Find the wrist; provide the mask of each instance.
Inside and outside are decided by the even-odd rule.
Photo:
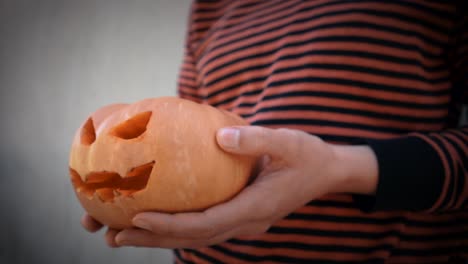
[[[363,145],[359,146],[336,145],[332,145],[335,156],[334,176],[336,180],[334,192],[339,193],[344,193],[363,194],[370,195],[375,194],[378,182],[378,164],[376,156],[373,150],[368,146]]]

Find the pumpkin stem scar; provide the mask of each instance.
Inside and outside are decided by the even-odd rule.
[[[88,119],[84,125],[83,125],[80,136],[81,142],[81,144],[86,145],[91,145],[96,139],[95,129],[94,126],[92,118],[88,118]]]
[[[118,137],[122,139],[131,139],[136,138],[143,134],[146,130],[152,114],[151,110],[146,112],[143,112],[138,114],[116,126],[111,130],[110,134],[114,136]]]
[[[135,167],[129,170],[125,177],[121,177],[118,173],[106,171],[96,172],[92,172],[88,174],[84,182],[76,170],[69,168],[72,183],[77,192],[82,193],[89,199],[93,198],[94,192],[104,202],[113,202],[114,198],[118,196],[131,197],[134,193],[142,190],[146,188],[150,176],[155,163],[154,161]]]

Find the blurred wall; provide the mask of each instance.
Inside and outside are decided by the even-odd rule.
[[[103,105],[114,102],[132,102],[147,97],[175,95],[177,73],[182,57],[182,49],[190,1],[151,0],[0,0],[0,230],[0,263],[172,263],[172,254],[167,250],[134,248],[110,249],[105,244],[102,231],[96,235],[85,232],[78,223],[83,211],[72,191],[67,170],[68,152],[72,137],[76,129],[89,113]]]

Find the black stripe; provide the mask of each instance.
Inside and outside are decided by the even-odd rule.
[[[428,72],[434,73],[446,70],[446,65],[442,64],[435,66],[427,66],[423,64],[421,60],[419,60],[408,58],[376,53],[375,52],[361,51],[333,50],[321,50],[313,49],[297,54],[283,55],[275,61],[290,60],[297,59],[302,57],[315,55],[328,56],[338,56],[363,58],[383,62],[387,62],[418,67]],[[205,75],[208,76],[214,72],[227,67],[231,67],[237,63],[245,61],[255,61],[255,59],[259,59],[276,53],[287,48],[297,47],[310,44],[314,42],[316,38],[312,38],[307,40],[288,43],[280,47],[267,51],[230,60],[207,71]]]
[[[357,87],[372,90],[383,91],[388,91],[398,93],[416,95],[439,96],[450,95],[450,89],[446,88],[442,90],[434,91],[430,91],[418,89],[410,87],[402,87],[391,85],[368,82],[363,81],[351,80],[343,78],[334,78],[320,77],[303,77],[290,79],[286,79],[278,81],[271,82],[267,84],[267,87],[272,87],[304,83],[320,83],[342,85]]]
[[[293,2],[292,4],[288,2],[280,1],[264,1],[269,5],[261,6],[262,11],[268,10],[266,14],[265,12],[258,14],[258,9],[253,13],[258,15],[253,15],[252,12],[247,14],[249,18],[238,22],[229,24],[231,17],[225,18],[226,23],[223,24],[222,27],[214,25],[210,25],[206,27],[198,27],[194,30],[190,31],[191,34],[201,34],[205,37],[202,38],[208,38],[216,32],[218,33],[218,29],[230,29],[237,26],[237,30],[233,31],[232,34],[236,34],[253,27],[251,26],[241,28],[241,26],[257,20],[257,19],[271,16],[282,10],[290,10],[295,7],[302,4],[302,1]],[[257,23],[256,26],[261,25],[261,23]],[[275,21],[273,18],[270,22]],[[287,4],[284,6],[280,4]],[[214,19],[213,22],[217,22]]]
[[[219,15],[218,14],[215,16],[211,17],[195,18],[191,23],[193,24],[211,22],[217,21],[219,19]],[[217,7],[212,8],[211,11],[216,14],[217,13],[222,9],[226,8],[230,5],[236,4],[236,2],[226,1],[221,5]],[[249,2],[241,4],[240,5],[235,7],[235,10],[246,8],[257,5],[260,3],[263,3],[263,1],[255,2],[253,3],[249,1]],[[194,14],[204,14],[209,13],[208,10],[210,9],[206,8],[196,8],[193,13]],[[237,16],[233,16],[233,18],[240,16],[238,14]],[[203,12],[198,12],[201,10]]]
[[[252,122],[252,125],[261,126],[282,126],[293,125],[316,126],[322,126],[342,128],[357,129],[378,132],[382,132],[400,134],[410,132],[404,129],[398,128],[385,127],[351,123],[334,121],[314,119],[307,119],[291,118],[286,119],[266,119],[256,120]]]
[[[441,139],[438,138],[434,136],[430,136],[430,140],[435,143],[442,152],[448,164],[449,168],[450,178],[449,175],[444,175],[445,178],[448,178],[449,182],[446,194],[443,198],[442,202],[439,207],[441,209],[449,209],[448,206],[454,191],[454,183],[456,175],[455,174],[455,170],[454,165],[452,161],[451,156],[449,152],[444,145]]]
[[[459,128],[461,129],[456,131],[460,133],[457,133],[453,130],[448,130],[443,133],[449,134],[463,142],[462,146],[464,146],[460,149],[458,149],[462,152],[457,152],[461,155],[459,156],[464,158],[463,161],[464,164],[468,164],[468,156],[466,156],[466,153],[462,149],[468,147],[468,127],[461,127]],[[452,144],[458,148],[460,147],[460,144],[454,141],[450,141],[454,143]]]
[[[236,245],[247,246],[255,248],[279,248],[323,252],[339,252],[367,254],[370,254],[376,251],[382,250],[391,251],[392,255],[405,256],[428,256],[445,255],[462,252],[467,250],[468,246],[436,247],[431,249],[425,248],[417,249],[399,248],[395,248],[394,245],[388,244],[381,244],[376,246],[368,247],[349,246],[337,245],[311,244],[285,241],[277,242],[257,240],[248,240],[230,239],[227,243]]]
[[[394,246],[390,244],[382,244],[374,246],[369,247],[353,246],[336,245],[316,244],[310,244],[298,242],[284,241],[278,242],[258,240],[246,240],[232,239],[227,241],[227,243],[237,245],[248,246],[258,248],[280,248],[300,250],[308,251],[327,252],[340,252],[365,254],[369,254],[379,250],[383,250],[390,251]]]
[[[291,91],[282,93],[270,95],[263,97],[262,101],[267,101],[281,98],[296,97],[319,97],[339,99],[376,104],[382,106],[387,106],[407,108],[411,109],[426,110],[443,110],[448,107],[448,103],[436,104],[424,103],[424,104],[413,102],[407,102],[397,101],[390,99],[383,99],[362,95],[356,95],[336,92],[318,91]],[[241,107],[245,106],[248,107],[247,103],[238,105]]]
[[[419,81],[427,83],[432,85],[450,81],[450,76],[447,74],[446,76],[432,79],[422,75],[414,73],[408,73],[399,71],[385,70],[371,67],[354,65],[343,63],[339,64],[325,63],[309,63],[293,66],[286,66],[281,68],[277,68],[271,73],[274,74],[295,71],[309,69],[331,70],[336,71],[345,71],[369,74],[380,76],[402,79]],[[228,79],[247,72],[269,68],[271,67],[280,61],[286,61],[284,55],[270,63],[246,67],[236,71],[230,72],[211,81],[204,84],[207,87],[213,86],[219,82],[224,81]],[[299,55],[298,57],[307,57]]]
[[[390,3],[398,5],[404,7],[408,7],[413,8],[426,13],[432,15],[442,18],[448,19],[454,16],[454,12],[447,12],[441,9],[437,9],[426,6],[421,4],[417,2],[401,1],[391,1]],[[349,0],[331,1],[322,4],[314,5],[305,10],[306,12],[311,10],[329,6],[344,4],[349,3]],[[206,8],[198,8],[194,10],[194,13],[205,13],[210,11],[215,12],[219,10],[219,6],[218,8],[214,8],[210,9]],[[354,3],[375,3],[375,0],[365,0],[357,1],[355,0]],[[445,28],[440,32],[447,32]],[[243,28],[240,30],[245,30],[249,28]],[[300,5],[304,1],[299,1]],[[272,15],[270,14],[265,14],[264,16]],[[265,23],[272,22],[273,21],[268,21]],[[257,25],[253,25],[254,27],[259,26]]]
[[[286,220],[319,221],[339,223],[366,224],[367,225],[380,225],[403,224],[409,227],[428,228],[432,228],[445,227],[467,225],[464,221],[468,221],[468,219],[459,218],[451,219],[443,221],[424,221],[411,219],[404,216],[398,216],[383,218],[374,218],[371,216],[367,217],[363,216],[341,216],[322,214],[315,214],[297,213],[293,213],[283,218]],[[313,203],[311,206],[315,206]]]
[[[196,90],[196,87],[195,86],[187,85],[188,84],[183,84],[179,83],[178,86],[179,84],[179,88],[183,88],[182,87],[194,90]],[[200,96],[195,92],[197,91],[193,91],[193,96],[200,98]],[[188,94],[190,93],[186,93],[184,94]]]
[[[359,13],[381,17],[384,16],[394,18],[424,26],[432,30],[436,29],[438,26],[420,21],[417,24],[417,19],[399,14],[385,11],[381,11],[358,8],[349,8],[345,10],[325,12],[325,13],[294,20],[275,27],[272,27],[260,32],[253,32],[251,34],[213,46],[210,50],[211,53],[226,46],[240,42],[249,39],[273,32],[280,32],[285,28],[297,24],[309,22],[318,19],[328,17],[336,17],[337,15],[341,15]],[[258,41],[252,44],[246,45],[235,49],[231,49],[227,52],[222,53],[208,60],[203,66],[219,58],[235,52],[244,50],[252,47],[259,46],[274,42],[287,36],[301,35],[323,29],[328,28],[345,27],[347,23],[337,23],[333,24],[325,24],[294,31],[289,30],[284,34],[275,36],[265,40]],[[397,42],[388,41],[387,42],[374,40],[375,44],[386,45],[391,47],[395,47],[408,50],[416,50],[425,56],[431,58],[437,57],[439,55],[427,52],[414,45],[404,45]],[[449,29],[444,29],[439,32],[446,35]],[[295,14],[307,11],[307,9],[303,9]],[[233,32],[229,32],[229,37],[236,34]],[[221,35],[218,39],[222,39],[228,36]],[[290,17],[287,14],[285,18]],[[269,22],[265,22],[261,24],[266,24]],[[274,21],[278,21],[277,17]]]
[[[173,250],[173,251],[175,255],[175,259],[176,258],[183,263],[188,264],[195,264],[195,262],[185,259],[182,257],[179,251],[181,249],[177,249]]]
[[[430,110],[430,111],[437,110],[441,110],[446,109],[448,103],[438,104],[422,104],[394,101],[382,99],[356,95],[339,93],[318,91],[292,91],[279,94],[276,94],[263,97],[262,101],[274,100],[289,97],[319,97],[332,98],[343,99],[353,101],[358,101],[378,104],[396,107],[409,108],[409,109]],[[254,90],[255,91],[244,92],[239,95],[235,95],[213,104],[212,105],[216,107],[222,107],[222,105],[229,103],[237,99],[244,98],[250,96],[255,96],[261,93],[264,89]],[[258,102],[253,103],[242,103],[227,110],[233,111],[236,107],[243,108],[247,108],[255,106]]]
[[[399,5],[414,8],[427,13],[428,14],[447,19],[452,18],[455,13],[456,12],[452,12],[446,11],[441,8],[440,9],[431,7],[425,5],[420,2],[404,0],[400,0],[396,1],[392,0],[389,2],[397,2]],[[441,3],[443,2],[438,2]]]
[[[413,109],[426,110],[442,110],[448,108],[448,103],[438,104],[421,104],[389,100],[377,98],[351,94],[330,92],[322,91],[291,91],[278,94],[268,95],[262,98],[262,101],[266,101],[291,97],[319,97],[339,99],[361,102],[372,103],[379,105],[398,107]],[[245,97],[245,93],[241,93],[243,94],[233,96],[214,104],[214,105],[218,107],[230,102],[240,97]],[[228,109],[231,111],[235,108],[250,108],[256,106],[258,102],[252,103],[241,103],[233,108]],[[264,89],[260,89],[259,94]]]
[[[194,250],[190,249],[183,249],[183,250],[207,261],[211,263],[224,264],[226,264],[223,261],[219,260],[216,258],[212,256],[207,255],[199,251]]]
[[[182,97],[186,96],[193,97],[199,100],[203,100],[196,94],[192,94],[184,92],[185,91],[178,90],[178,94]]]
[[[329,207],[348,208],[356,208],[355,204],[351,201],[352,202],[343,201],[323,200],[312,200],[306,204],[306,206],[321,207]]]
[[[465,198],[462,204],[461,208],[468,208],[468,198],[465,197]]]
[[[402,134],[411,132],[410,130],[401,128],[380,126],[374,125],[361,124],[345,122],[332,121],[328,120],[310,119],[292,118],[284,119],[267,119],[257,120],[252,123],[254,125],[299,125],[322,126],[342,128],[356,129],[377,132],[381,132],[397,134]]]
[[[458,171],[458,174],[453,175],[456,177],[457,181],[457,186],[455,190],[454,189],[455,195],[455,201],[454,205],[456,204],[458,200],[462,198],[461,195],[463,191],[468,186],[465,186],[465,178],[464,174],[467,173],[466,169],[468,169],[468,156],[465,150],[461,147],[460,147],[458,143],[452,139],[448,137],[445,137],[445,138],[457,152],[457,158],[461,161],[457,162],[456,161],[457,170],[454,171],[454,173]],[[463,141],[463,140],[458,134],[447,132]],[[458,208],[453,208],[456,209]]]
[[[183,73],[179,75],[179,79],[181,80],[185,80],[191,82],[193,82],[197,79],[195,78],[194,77],[185,75]]]
[[[196,7],[193,11],[194,14],[203,14],[207,15],[204,13],[214,13],[219,12],[220,9],[224,8],[229,5],[233,4],[233,2],[229,1],[225,1],[224,4],[216,7],[202,7],[196,6]],[[249,2],[249,4],[250,6],[258,4]],[[201,2],[197,0],[196,2]],[[239,7],[240,9],[240,6]]]
[[[355,44],[372,44],[384,47],[388,47],[408,51],[415,51],[427,58],[434,59],[440,59],[443,54],[436,54],[423,50],[420,46],[413,44],[406,44],[388,39],[384,39],[373,37],[369,37],[350,35],[346,36],[340,35],[339,36],[313,37],[308,44],[312,43],[333,42],[338,42],[340,43],[347,42]],[[260,40],[253,43],[241,46],[221,53],[213,57],[211,57],[200,66],[203,67],[226,56],[235,54],[235,53],[262,46],[276,42],[289,36],[304,35],[308,33],[325,29],[346,27],[346,23],[336,23],[332,24],[326,24],[295,31],[288,31],[283,34],[277,35],[264,40]],[[217,49],[214,47],[209,49],[211,54]],[[282,50],[288,45],[283,45]],[[254,38],[258,38],[259,35],[255,35]]]
[[[407,87],[402,87],[384,84],[380,84],[362,81],[352,80],[340,78],[334,78],[320,77],[299,77],[291,79],[287,79],[266,83],[266,87],[256,90],[240,93],[242,94],[236,96],[233,100],[240,96],[249,95],[255,95],[260,94],[263,90],[268,88],[288,85],[307,84],[325,84],[349,86],[354,87],[367,89],[371,90],[382,91],[382,90],[396,93],[416,95],[431,96],[444,96],[450,94],[450,89],[447,88],[442,90],[434,91],[430,91]],[[212,92],[202,98],[209,99],[218,95],[245,85],[263,82],[267,80],[269,76],[263,76],[261,77],[255,77],[245,81],[240,82]],[[221,101],[213,105],[217,106],[226,103],[228,99]]]
[[[440,234],[408,235],[396,230],[377,232],[350,231],[334,230],[329,230],[306,228],[294,228],[273,226],[266,232],[274,234],[282,234],[289,235],[294,234],[308,236],[330,237],[341,238],[356,238],[376,240],[377,239],[382,239],[391,237],[395,237],[402,240],[409,241],[417,242],[440,241],[452,241],[456,240],[465,239],[468,237],[468,231],[462,232],[457,232]]]
[[[457,245],[459,246],[443,247],[438,247],[427,249],[428,248],[420,249],[415,249],[397,248],[392,251],[392,254],[396,256],[416,256],[420,257],[429,256],[446,256],[457,255],[464,251],[465,255],[468,251],[468,246],[466,245]]]
[[[376,118],[384,120],[388,120],[406,122],[412,123],[439,124],[443,123],[446,119],[446,117],[424,117],[406,116],[398,115],[387,113],[380,113],[372,111],[353,109],[341,107],[328,106],[310,105],[301,105],[293,104],[289,105],[283,104],[283,105],[268,107],[264,107],[255,111],[255,112],[247,114],[242,114],[242,117],[247,118],[257,115],[258,113],[275,112],[300,111],[304,111],[336,113],[359,116],[363,116],[367,117]]]
[[[296,19],[293,21],[284,23],[278,26],[259,32],[254,31],[250,34],[241,38],[222,43],[213,47],[212,52],[227,45],[234,43],[257,36],[258,36],[272,32],[276,32],[281,30],[286,27],[296,24],[309,22],[318,19],[328,17],[333,17],[339,15],[359,13],[380,17],[387,17],[424,27],[433,31],[436,31],[442,34],[448,34],[449,29],[433,23],[404,15],[399,13],[360,8],[347,8],[344,10],[323,12],[312,16],[307,16],[306,18]],[[276,18],[243,28],[233,32],[229,32],[225,34],[221,34],[219,38],[222,39],[226,37],[235,35],[235,34],[256,28],[256,27],[289,18],[292,13],[288,13],[280,18]],[[349,3],[349,1],[338,1],[336,2],[328,2],[323,4],[315,5],[303,8],[301,10],[293,12],[296,15],[324,7]],[[359,1],[360,3],[367,2],[376,3],[374,1]],[[391,3],[394,4],[401,4],[399,3]],[[354,1],[355,4],[358,1]]]
[[[455,192],[456,197],[454,206],[460,199],[461,201],[464,197],[462,195],[463,192],[468,186],[466,186],[465,177],[467,176],[464,176],[468,173],[466,169],[464,171],[464,169],[460,163],[457,164],[459,173],[460,174],[456,175],[456,176],[458,180],[458,184],[456,189]],[[464,207],[454,207],[453,209],[457,210],[458,211]]]
[[[185,84],[187,83],[179,83],[181,82],[178,83],[180,87],[183,87],[188,88],[194,90],[198,89],[197,88],[196,86]],[[199,97],[199,95],[195,92],[197,91],[193,91],[194,94],[192,95],[195,96]]]
[[[277,6],[277,2],[274,2],[270,0],[271,1],[260,1],[257,3],[247,3],[235,8],[235,12],[239,11],[244,8],[248,8],[253,6],[257,7],[255,9],[248,12],[238,13],[237,14],[233,12],[229,13],[229,18],[225,20],[227,21],[243,17],[258,13],[260,10],[264,10],[266,8]],[[224,28],[228,28],[236,25],[238,24],[234,24],[234,23],[227,27],[222,27]]]
[[[186,73],[191,73],[195,75],[198,73],[195,69],[191,68],[194,67],[193,62],[192,63],[191,61],[192,65],[182,65],[181,69],[179,70],[181,70],[181,74]]]
[[[246,261],[254,262],[267,261],[278,263],[292,263],[323,264],[329,264],[346,263],[350,264],[354,263],[358,264],[358,263],[362,264],[371,263],[383,263],[383,259],[375,258],[371,258],[371,256],[368,260],[358,261],[357,262],[351,261],[336,261],[324,259],[315,259],[308,258],[308,259],[293,257],[295,256],[288,256],[271,254],[262,256],[263,255],[253,255],[241,252],[236,252],[229,249],[220,245],[210,247],[213,249],[226,255],[239,259]]]
[[[313,133],[313,135],[320,137],[322,140],[330,142],[335,142],[345,144],[351,144],[357,142],[363,142],[363,140],[367,140],[365,138],[361,137],[347,136],[330,134],[330,133],[325,134],[317,133]]]

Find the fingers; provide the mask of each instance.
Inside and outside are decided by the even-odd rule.
[[[106,233],[105,235],[105,239],[108,246],[111,247],[116,248],[114,247],[119,247],[119,246],[116,241],[116,236],[118,235],[119,231],[119,230],[109,228]]]
[[[237,127],[229,127],[218,130],[217,136],[217,140],[220,146],[226,151],[239,154],[259,156],[265,154],[270,155],[273,157],[278,157],[285,154],[283,153],[289,148],[291,144],[297,137],[296,133],[294,131],[285,129],[277,129],[277,130],[256,126],[241,126]]]
[[[219,234],[238,227],[241,223],[254,222],[261,219],[256,216],[264,214],[259,209],[254,207],[255,204],[259,204],[263,199],[264,193],[256,187],[249,186],[230,201],[213,207],[203,212],[195,213],[163,214],[165,213],[147,212],[141,213],[135,216],[132,223],[137,227],[150,231],[155,234],[162,236],[167,236],[183,238],[194,238],[209,239]]]
[[[230,238],[226,234],[224,237],[218,237],[210,239],[182,238],[178,238],[163,236],[159,236],[154,234],[149,231],[140,229],[127,229],[119,233],[116,238],[117,244],[120,246],[154,247],[171,249],[176,248],[198,248],[203,247],[222,242]],[[226,238],[223,240],[225,236]]]
[[[224,231],[227,227],[225,227],[224,223],[219,223],[218,219],[209,216],[205,212],[197,213],[184,213],[171,215],[162,213],[151,212],[139,213],[134,219],[133,224],[138,227],[150,231],[155,234],[163,236],[186,237],[196,238],[197,237],[208,238],[218,232]]]
[[[102,224],[98,222],[90,216],[87,214],[86,214],[82,216],[81,221],[82,226],[88,231],[91,232],[95,232],[101,229],[103,226]]]
[[[238,227],[210,238],[192,238],[164,236],[158,235],[146,230],[138,229],[129,229],[121,231],[115,238],[117,245],[122,246],[152,247],[165,248],[171,249],[176,248],[192,248],[192,249],[204,247],[220,243],[225,241],[233,237],[244,235],[252,235],[261,233],[267,230],[267,225],[248,225],[246,226]]]
[[[103,225],[87,214],[84,214],[81,219],[81,223],[82,225],[87,231],[92,232],[96,232],[100,230],[103,226]],[[109,247],[116,247],[120,246],[116,243],[115,237],[119,232],[119,230],[108,228],[105,234],[105,240]]]

